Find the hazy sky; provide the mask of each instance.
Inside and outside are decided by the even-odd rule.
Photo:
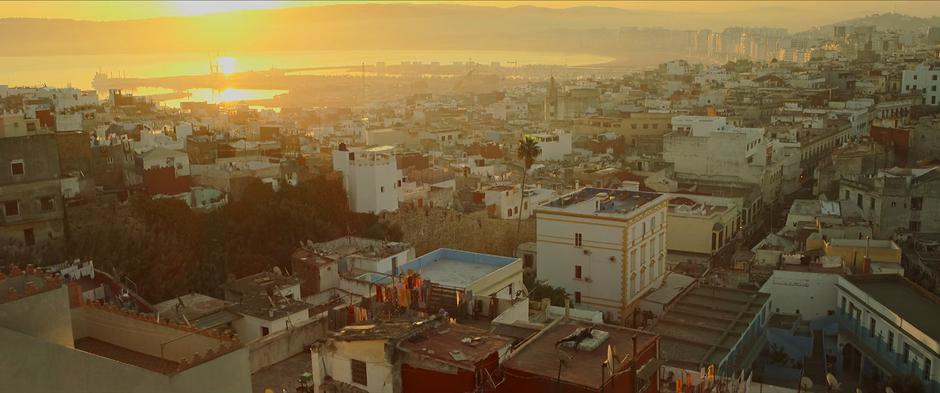
[[[741,22],[748,25],[761,24],[778,26],[791,23],[796,27],[810,26],[873,13],[896,12],[919,16],[931,16],[940,15],[940,2],[862,1],[841,2],[777,1],[676,1],[654,2],[649,1],[629,2],[600,1],[514,2],[490,1],[478,2],[462,1],[458,3],[486,6],[507,7],[526,5],[554,8],[565,8],[577,6],[596,6],[643,10],[680,12],[689,11],[701,13],[740,13],[752,9],[757,10],[776,9],[790,11],[805,11],[803,20],[782,20],[777,16],[764,12],[755,12],[752,20]],[[187,16],[229,11],[296,7],[337,4],[342,1],[116,1],[4,1],[0,9],[0,17],[61,18],[104,21],[173,16]]]

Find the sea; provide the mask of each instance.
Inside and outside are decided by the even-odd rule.
[[[374,50],[370,51],[300,51],[278,52],[137,54],[21,56],[0,56],[0,85],[17,86],[31,86],[72,87],[92,90],[92,80],[98,71],[113,77],[142,78],[208,74],[211,63],[217,64],[223,73],[280,69],[373,65],[379,62],[392,65],[408,62],[451,64],[456,62],[488,64],[498,62],[504,66],[545,65],[579,66],[605,63],[614,59],[604,56],[575,53],[512,51],[440,50]],[[226,89],[220,90],[197,88],[188,90],[189,98],[162,101],[163,105],[177,107],[181,101],[206,101],[214,103],[271,98],[286,91],[273,89]],[[147,87],[131,91],[136,95],[149,95],[171,93],[169,89]],[[302,71],[304,75],[337,74],[336,69]]]

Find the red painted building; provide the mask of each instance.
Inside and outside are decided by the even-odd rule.
[[[560,391],[567,393],[590,393],[603,391],[657,393],[660,363],[659,356],[659,337],[651,333],[612,325],[597,325],[576,320],[560,319],[521,345],[503,365],[504,381],[499,385],[498,393],[539,393]],[[558,345],[559,341],[573,334],[580,328],[592,328],[596,330],[606,332],[607,336],[593,347],[577,345],[573,347]],[[608,345],[615,353],[613,360],[613,372],[604,366],[608,359]],[[634,348],[633,339],[636,335],[636,362],[633,358]],[[580,344],[588,344],[582,340]]]
[[[501,359],[508,353],[513,339],[493,334],[483,330],[463,325],[453,324],[441,326],[398,343],[398,349],[402,352],[401,379],[403,392],[439,392],[443,393],[484,392],[496,392],[503,379],[499,367]]]

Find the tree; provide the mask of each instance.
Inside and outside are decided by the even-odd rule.
[[[515,237],[518,242],[519,232],[521,228],[522,216],[524,209],[525,186],[527,173],[536,158],[540,155],[542,151],[536,140],[530,135],[524,135],[522,140],[519,141],[519,146],[517,149],[517,157],[522,160],[524,164],[522,182],[520,192],[520,210],[518,216],[517,228]]]

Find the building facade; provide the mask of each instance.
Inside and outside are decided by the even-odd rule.
[[[592,188],[584,188],[541,205],[536,210],[537,227],[538,279],[547,281],[550,285],[564,287],[577,306],[602,311],[608,320],[619,321],[631,314],[637,300],[646,292],[658,286],[665,271],[667,197],[658,193]]]

